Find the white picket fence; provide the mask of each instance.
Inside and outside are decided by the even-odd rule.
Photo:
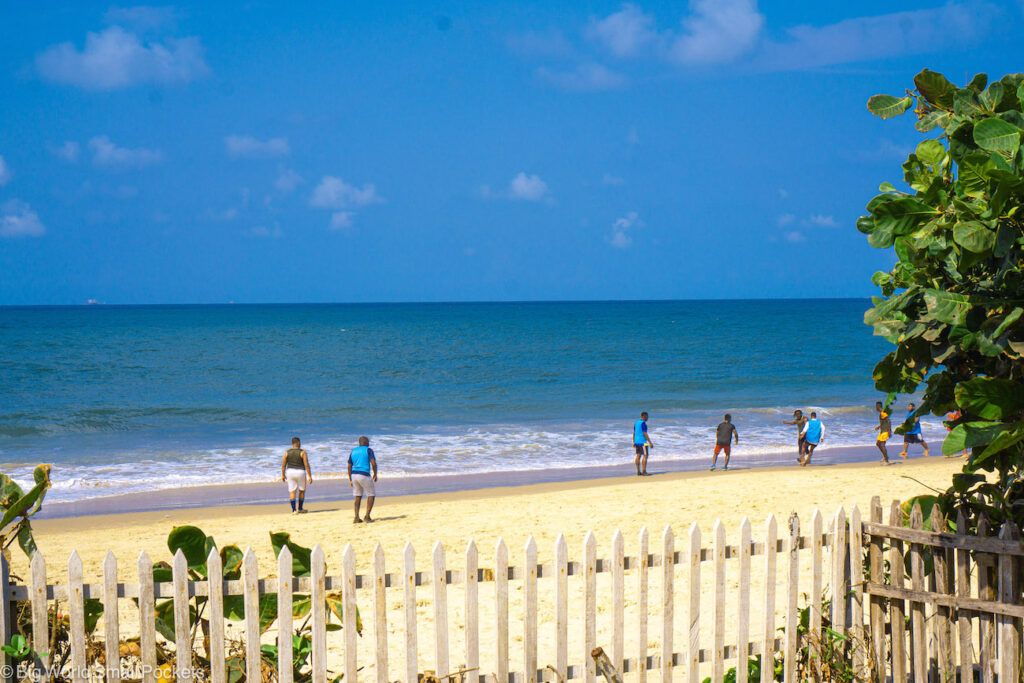
[[[666,682],[674,678],[700,683],[703,673],[720,682],[727,667],[759,653],[769,662],[777,651],[784,653],[786,681],[795,681],[799,593],[822,596],[824,572],[834,595],[846,596],[851,588],[848,544],[861,558],[860,512],[854,507],[848,528],[845,512],[838,510],[826,534],[820,512],[812,517],[810,533],[802,536],[799,517],[789,517],[787,533],[780,539],[775,518],[769,515],[760,541],[753,540],[750,521],[742,520],[738,544],[726,544],[726,528],[717,521],[707,546],[696,523],[689,528],[685,552],[677,551],[674,529],[666,527],[653,553],[646,528],[639,533],[636,555],[625,555],[623,535],[614,532],[608,557],[598,557],[596,536],[588,531],[583,541],[581,561],[570,561],[566,538],[557,537],[551,565],[538,563],[536,542],[530,537],[520,565],[510,565],[508,547],[499,540],[491,567],[481,567],[477,546],[470,542],[459,566],[450,568],[442,545],[433,546],[429,571],[417,570],[414,546],[406,543],[399,573],[387,571],[383,548],[376,546],[370,575],[356,574],[356,555],[350,544],[341,552],[341,575],[328,576],[323,548],[316,546],[312,555],[312,577],[292,578],[292,556],[285,547],[277,560],[277,578],[260,578],[255,553],[246,550],[240,581],[189,581],[185,557],[179,552],[173,559],[173,582],[153,583],[151,559],[142,551],[137,562],[138,583],[119,583],[116,558],[107,553],[101,584],[83,584],[82,562],[76,551],[68,558],[66,583],[48,584],[47,563],[40,552],[33,557],[28,585],[10,584],[0,605],[0,639],[10,641],[13,601],[31,601],[33,649],[50,652],[46,613],[50,600],[66,604],[70,618],[72,679],[84,681],[87,667],[83,598],[101,598],[104,608],[102,627],[109,682],[119,678],[119,601],[138,599],[138,624],[153,625],[156,598],[174,599],[177,677],[182,682],[191,678],[189,598],[209,597],[211,681],[225,683],[225,625],[221,606],[225,595],[243,595],[246,608],[244,631],[247,671],[260,671],[260,640],[257,607],[260,596],[277,594],[280,633],[292,632],[292,594],[298,592],[312,594],[312,670],[314,683],[327,681],[328,645],[324,596],[330,591],[342,591],[344,624],[355,624],[357,605],[363,610],[364,636],[373,638],[373,681],[389,681],[389,661],[387,595],[401,586],[404,642],[397,644],[403,660],[401,680],[415,681],[425,659],[440,679],[452,672],[451,647],[456,646],[461,669],[471,671],[468,681],[596,680],[591,651],[601,644],[619,670],[644,683],[650,673]],[[360,667],[356,629],[347,626],[330,652],[343,662],[344,680],[357,681]],[[432,657],[421,658],[416,593],[428,586],[432,595]],[[832,625],[838,632],[864,621],[856,582],[851,598],[832,601]],[[538,662],[538,583],[554,593],[554,614],[543,614],[544,638],[553,641],[554,661]],[[481,644],[479,585],[494,582],[493,641]],[[155,628],[145,625],[138,634],[145,681],[154,681],[157,655]],[[464,601],[461,647],[449,641],[449,586],[460,586]],[[521,662],[510,660],[510,589],[521,604]],[[277,676],[282,683],[292,683],[291,638],[281,638]],[[597,642],[598,600],[610,601],[610,642]],[[660,601],[659,641],[654,649],[648,644],[650,600]],[[702,573],[710,568],[713,599],[711,614],[701,614]],[[582,582],[582,603],[571,608],[582,619],[570,620],[570,582]],[[686,602],[684,638],[676,650],[677,602]],[[726,598],[726,564],[734,564],[739,590]],[[570,621],[582,630],[582,645],[576,653],[569,650]],[[628,574],[637,607],[627,622],[624,606]],[[753,596],[750,573],[755,564],[761,565],[763,592]],[[494,671],[480,671],[482,644],[493,654]],[[751,628],[751,602],[762,601],[762,624]],[[800,553],[808,554],[810,583],[801,586]],[[598,574],[610,574],[610,595],[598,595]],[[208,562],[210,576],[221,576],[219,555],[211,551]],[[625,630],[635,628],[635,651],[625,652]],[[734,610],[736,631],[726,636],[727,609]],[[820,632],[822,614],[812,607],[811,628]],[[737,666],[737,682],[747,683],[747,666]],[[840,548],[831,554],[831,568],[823,566],[825,548]],[[762,667],[762,682],[774,680],[770,666]],[[654,572],[660,592],[652,596],[649,581]],[[9,568],[4,560],[0,583],[7,584]],[[785,571],[784,594],[777,596],[781,571]],[[710,642],[701,642],[702,631],[710,631]],[[685,580],[677,582],[677,568],[685,571]],[[37,665],[50,666],[45,655]]]
[[[774,516],[769,516],[757,541],[746,518],[729,545],[724,525],[717,521],[706,543],[699,526],[692,524],[679,551],[673,529],[667,526],[653,549],[646,529],[639,531],[635,554],[626,555],[623,535],[613,532],[608,555],[599,558],[597,538],[589,531],[583,540],[581,559],[571,561],[565,536],[555,539],[551,563],[540,563],[532,536],[523,550],[521,565],[510,565],[508,546],[500,539],[486,567],[472,541],[456,566],[449,565],[443,545],[434,544],[429,568],[418,569],[413,544],[405,544],[400,571],[388,571],[383,548],[377,544],[367,574],[357,574],[356,553],[350,544],[341,552],[340,575],[328,575],[325,551],[318,545],[311,554],[311,577],[292,577],[292,555],[285,547],[278,556],[276,577],[261,578],[255,552],[245,551],[240,581],[190,580],[185,558],[179,550],[173,560],[173,581],[153,583],[153,561],[142,551],[137,561],[138,583],[119,583],[117,560],[108,552],[102,567],[102,584],[84,584],[81,557],[73,551],[62,583],[49,584],[47,564],[41,552],[32,557],[28,584],[12,583],[7,559],[0,560],[0,585],[7,586],[0,608],[0,642],[10,643],[16,602],[30,603],[32,648],[42,654],[34,664],[42,671],[49,670],[51,646],[46,612],[54,600],[70,618],[70,679],[83,682],[98,674],[89,668],[83,599],[99,598],[105,607],[100,628],[106,663],[98,676],[115,683],[121,676],[119,643],[129,634],[140,638],[136,669],[147,683],[156,683],[157,635],[154,622],[156,599],[173,599],[176,640],[175,676],[182,683],[194,679],[188,602],[197,595],[208,598],[210,668],[201,678],[226,683],[225,659],[230,642],[222,610],[224,596],[243,596],[246,617],[240,639],[245,645],[245,670],[261,672],[261,643],[272,642],[275,633],[293,633],[292,601],[295,593],[311,594],[312,681],[327,683],[329,659],[346,680],[417,681],[418,673],[431,668],[439,679],[461,670],[473,682],[595,681],[592,649],[602,646],[615,666],[630,680],[722,681],[729,666],[736,666],[736,682],[748,683],[746,658],[760,654],[769,663],[780,653],[786,683],[798,681],[798,647],[816,647],[818,637],[798,636],[800,597],[810,606],[808,634],[823,634],[822,598],[831,599],[829,619],[833,632],[853,637],[847,652],[855,671],[870,666],[903,682],[909,658],[912,681],[923,681],[943,669],[945,635],[934,624],[960,623],[962,677],[979,660],[987,680],[1011,681],[1017,670],[1007,655],[1020,635],[1018,584],[1000,583],[998,604],[992,582],[963,563],[955,578],[937,549],[939,585],[965,584],[956,597],[923,593],[916,573],[913,590],[903,587],[902,543],[893,540],[892,575],[881,576],[880,549],[887,538],[912,539],[908,552],[916,568],[928,548],[975,547],[1010,554],[982,561],[1005,566],[1010,577],[1024,544],[902,529],[895,506],[890,526],[881,526],[881,505],[875,499],[870,520],[862,523],[859,509],[837,511],[827,528],[819,511],[802,536],[800,518],[792,514],[781,538]],[[260,597],[277,596],[279,622],[262,639],[257,614]],[[345,628],[329,637],[325,595],[340,590]],[[282,683],[292,683],[292,640],[280,638],[276,677]],[[991,646],[991,624],[999,622],[1009,645]],[[220,556],[214,550],[208,557],[209,576],[222,576]],[[861,563],[865,555],[874,558],[870,580],[864,581]],[[775,680],[771,665],[761,667],[761,683]],[[910,634],[904,634],[902,614],[915,614]],[[481,586],[485,584],[493,596],[492,605],[480,602]],[[865,589],[872,609],[870,631],[865,621]],[[389,644],[389,598],[393,609],[390,631],[399,641]],[[361,610],[364,634],[356,633],[357,608]],[[463,601],[449,606],[449,588]],[[481,613],[494,621],[481,630]],[[514,625],[510,602],[521,611]],[[804,659],[802,666],[816,668],[821,664]],[[417,604],[425,587],[430,600]],[[897,621],[887,622],[889,608]]]

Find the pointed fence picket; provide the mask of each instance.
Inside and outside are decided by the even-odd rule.
[[[100,584],[85,584],[79,553],[68,558],[66,584],[47,584],[46,561],[39,552],[31,560],[28,585],[8,582],[0,610],[2,633],[12,635],[19,601],[28,604],[32,642],[39,669],[50,664],[50,601],[67,605],[69,636],[65,676],[76,683],[97,678],[155,681],[159,652],[171,654],[175,679],[185,681],[206,658],[212,683],[226,681],[226,658],[244,644],[244,669],[255,677],[276,666],[279,683],[292,683],[294,594],[309,595],[312,654],[307,670],[314,683],[343,674],[344,680],[389,682],[389,645],[405,660],[399,680],[415,681],[421,669],[417,647],[419,627],[431,628],[434,674],[465,676],[466,683],[595,680],[597,671],[589,652],[599,645],[610,651],[612,664],[627,680],[646,681],[652,668],[662,681],[720,679],[734,666],[738,683],[767,683],[773,679],[773,665],[762,666],[760,681],[747,681],[747,657],[781,663],[786,682],[819,676],[820,639],[846,633],[844,655],[858,673],[872,667],[879,679],[924,681],[972,678],[1007,683],[1018,679],[1023,605],[1017,604],[1024,545],[1017,530],[1005,524],[995,538],[981,519],[978,535],[966,534],[963,512],[957,518],[956,533],[950,533],[940,510],[931,510],[928,531],[918,507],[906,514],[894,504],[887,525],[882,525],[882,506],[873,499],[869,521],[862,521],[858,507],[836,511],[825,534],[820,512],[811,518],[809,535],[801,536],[801,521],[794,513],[781,540],[773,515],[756,539],[746,518],[733,532],[717,521],[708,540],[695,523],[688,529],[686,553],[677,552],[674,528],[666,527],[652,555],[646,528],[640,531],[633,556],[620,532],[610,534],[609,556],[598,557],[598,536],[586,533],[579,561],[570,561],[566,537],[559,535],[547,565],[532,537],[526,541],[522,566],[510,566],[507,545],[499,539],[492,558],[481,559],[472,541],[466,547],[464,568],[448,569],[444,546],[433,546],[430,571],[417,572],[413,544],[405,544],[400,573],[388,574],[382,546],[374,547],[370,576],[359,576],[355,549],[347,544],[340,554],[340,576],[328,576],[325,552],[317,545],[310,554],[310,575],[296,577],[290,549],[281,548],[274,578],[260,578],[255,552],[244,552],[240,580],[225,580],[218,550],[207,555],[207,576],[191,575],[183,552],[174,555],[169,581],[154,581],[153,562],[142,552],[137,563],[138,583],[117,583],[117,558],[105,555]],[[98,670],[86,631],[86,600],[99,599],[105,608],[97,637],[106,664]],[[169,599],[176,645],[166,646],[154,629],[156,601]],[[244,627],[228,645],[223,604],[228,596],[245,604]],[[493,628],[481,644],[479,583],[494,584]],[[659,568],[654,613],[658,643],[648,643],[650,568]],[[510,654],[509,597],[522,607],[522,629]],[[391,627],[398,636],[389,642],[388,597],[393,591],[405,617]],[[341,637],[328,641],[328,594],[343,623]],[[264,598],[276,603],[277,623],[268,632],[259,624]],[[811,595],[808,633],[798,633],[802,593]],[[137,600],[139,634],[118,619]],[[189,619],[201,599],[208,625],[198,630]],[[123,655],[118,640],[138,636],[137,655]],[[449,586],[460,591],[465,610],[448,606]],[[361,641],[355,630],[361,593],[366,623]],[[429,585],[432,598],[417,606],[417,587]],[[261,653],[261,645],[277,642],[276,662]],[[822,598],[829,600],[829,631],[823,628]],[[0,577],[11,577],[7,559],[0,560]],[[464,642],[449,643],[449,632],[464,632]],[[675,614],[680,599],[686,612],[685,622]],[[910,616],[910,633],[904,633],[904,616]],[[763,594],[752,597],[752,586],[763,587]]]

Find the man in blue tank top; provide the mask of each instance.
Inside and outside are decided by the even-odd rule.
[[[648,412],[642,412],[639,419],[634,424],[633,442],[635,453],[635,463],[637,470],[637,476],[649,476],[646,468],[649,450],[653,445],[648,435],[648,430],[647,426]]]
[[[912,420],[912,426],[905,431],[903,449],[899,454],[900,457],[906,459],[909,445],[917,443],[922,445],[925,458],[930,456],[929,448],[922,435],[922,430],[919,417],[915,415],[915,404],[909,402],[907,418],[904,421]]]
[[[805,453],[804,457],[800,463],[801,467],[809,464],[814,450],[824,439],[825,431],[824,425],[817,417],[815,412],[810,412],[810,418],[805,424],[803,428],[802,434],[805,440]]]
[[[369,439],[362,435],[358,440],[358,446],[351,451],[348,460],[348,475],[350,486],[353,490],[355,515],[353,523],[372,522],[370,514],[374,504],[375,494],[375,488],[374,484],[377,480],[377,465],[374,452],[369,446]],[[360,518],[360,509],[361,499],[365,493],[367,499],[366,514],[364,518]]]

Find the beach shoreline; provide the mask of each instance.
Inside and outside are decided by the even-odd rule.
[[[224,484],[95,497],[76,501],[47,503],[36,519],[57,519],[125,513],[156,512],[210,507],[208,501],[217,500],[217,507],[256,507],[262,509],[285,502],[286,488],[282,482],[275,479],[263,483]],[[578,487],[590,482],[605,483],[618,478],[635,476],[634,464],[624,458],[621,464],[572,468],[532,469],[459,474],[438,474],[388,477],[386,459],[382,458],[378,498],[389,499],[425,495],[436,496],[477,492],[485,498],[491,490],[551,484]],[[836,465],[879,463],[880,455],[874,445],[816,450],[811,468]],[[314,470],[314,483],[307,489],[307,506],[336,503],[351,499],[350,489],[344,477],[318,477]],[[785,467],[794,464],[795,452],[746,455],[737,447],[731,462],[731,471]],[[647,467],[654,476],[707,472],[711,458],[710,451],[707,459],[659,459],[653,449]],[[898,461],[899,444],[890,445],[890,461]]]

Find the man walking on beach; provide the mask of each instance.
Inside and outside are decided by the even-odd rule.
[[[649,450],[653,445],[648,435],[648,429],[647,425],[648,413],[642,412],[639,419],[634,424],[633,440],[635,453],[635,463],[637,471],[637,476],[649,476],[646,468]]]
[[[906,430],[904,434],[904,444],[903,449],[899,455],[905,459],[908,457],[907,451],[910,444],[917,443],[922,444],[924,451],[924,456],[929,458],[930,454],[927,443],[923,439],[921,435],[922,432],[919,418],[914,414],[915,410],[915,404],[909,402],[907,420],[913,419],[912,427]]]
[[[351,451],[348,461],[348,476],[350,485],[353,489],[355,514],[354,523],[370,522],[374,521],[370,515],[374,504],[375,494],[375,488],[374,484],[377,480],[377,465],[374,452],[369,446],[369,439],[362,435],[358,440],[358,446]],[[364,494],[367,498],[366,513],[364,518],[360,518],[360,508],[361,500]]]
[[[292,437],[292,448],[287,451],[282,461],[282,471],[281,480],[287,482],[291,508],[293,514],[302,514],[306,512],[303,507],[305,487],[313,481],[306,451],[301,448],[301,443],[299,437]]]
[[[797,447],[798,445],[798,462],[801,462],[803,458],[805,449],[805,441],[803,435],[803,428],[807,421],[807,418],[803,416],[802,411],[798,409],[793,412],[793,421],[783,421],[783,424],[792,425],[796,425],[798,434]]]
[[[881,401],[876,401],[875,408],[879,416],[879,425],[873,429],[879,432],[876,442],[876,446],[882,454],[882,465],[890,465],[887,453],[887,447],[886,443],[892,432],[890,415],[885,409]]]
[[[804,448],[805,452],[804,458],[800,462],[800,466],[807,466],[810,462],[814,450],[824,438],[825,432],[824,426],[821,421],[817,419],[816,412],[810,412],[810,419],[805,423],[802,433],[805,439],[805,444]]]
[[[734,437],[736,445],[738,445],[738,432],[735,427],[731,422],[731,414],[725,414],[722,422],[716,427],[716,444],[714,450],[714,457],[710,470],[714,471],[716,468],[718,456],[720,452],[724,451],[725,456],[723,466],[723,470],[728,470],[731,448],[731,443]]]

